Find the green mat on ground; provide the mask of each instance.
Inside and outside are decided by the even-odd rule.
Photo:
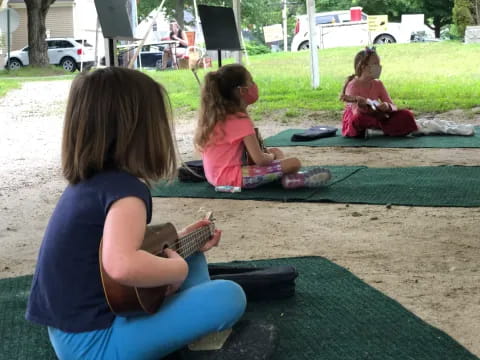
[[[327,166],[332,172],[332,181],[324,187],[288,190],[282,188],[281,183],[274,183],[238,193],[221,193],[215,192],[214,188],[206,182],[196,183],[175,182],[167,185],[158,185],[151,190],[153,196],[162,197],[178,197],[213,198],[246,200],[325,202],[374,204],[387,204],[417,206],[476,207],[480,206],[480,167],[447,166],[431,167],[383,168],[375,168],[348,166]]]
[[[251,319],[262,319],[275,324],[279,331],[277,347],[272,360],[357,360],[361,359],[378,360],[477,360],[479,359],[446,334],[426,323],[395,301],[365,283],[345,269],[321,257],[292,258],[243,262],[233,262],[238,265],[270,266],[288,264],[295,266],[299,273],[296,283],[296,294],[293,298],[266,302],[249,302],[245,318]],[[29,324],[24,318],[25,305],[30,287],[31,276],[0,280],[0,359],[35,360],[56,359],[49,344],[46,329],[39,326]]]
[[[314,147],[374,147],[397,148],[480,148],[480,128],[478,125],[475,129],[475,135],[471,136],[436,135],[413,137],[399,137],[377,136],[368,139],[350,138],[341,136],[341,129],[339,129],[336,136],[332,137],[323,138],[311,141],[299,142],[291,142],[292,134],[304,132],[307,129],[290,129],[283,131],[278,134],[265,139],[265,145],[269,147],[305,146]]]

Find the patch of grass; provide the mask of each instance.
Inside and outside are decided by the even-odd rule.
[[[445,41],[436,43],[391,44],[377,47],[383,67],[382,80],[395,103],[401,107],[409,108],[418,113],[429,112],[442,112],[458,108],[467,109],[480,105],[480,69],[478,65],[478,55],[480,51],[480,45]],[[250,108],[252,115],[261,116],[281,109],[293,115],[300,110],[337,112],[342,110],[344,105],[338,98],[346,77],[353,73],[353,59],[356,52],[362,49],[354,47],[319,50],[320,88],[311,89],[309,52],[279,53],[250,56],[248,67],[260,89],[260,101]],[[192,73],[187,70],[162,72],[149,72],[150,75],[165,86],[170,95],[175,108],[197,109],[199,104],[199,87]],[[200,69],[198,77],[203,78],[205,71]]]
[[[294,109],[290,109],[285,112],[285,117],[290,118],[295,118],[299,116],[300,116],[301,113],[298,110]]]
[[[467,44],[451,41],[432,43],[392,44],[376,47],[383,66],[382,80],[395,103],[401,107],[412,109],[416,113],[432,112],[436,113],[456,109],[471,109],[480,105],[480,70],[478,63],[480,44]],[[289,120],[304,113],[321,111],[333,114],[342,112],[344,105],[338,98],[346,77],[353,73],[353,59],[359,46],[319,50],[320,87],[316,90],[311,88],[309,52],[272,53],[249,57],[247,66],[260,88],[260,100],[248,110],[256,121],[280,110]],[[200,88],[195,78],[190,70],[165,71],[144,71],[157,81],[164,85],[170,96],[175,114],[195,111],[199,108]],[[64,70],[54,67],[45,74],[39,73],[40,69],[21,69],[17,78],[27,77],[41,80],[45,77]],[[216,67],[205,70],[199,70],[198,75],[201,80],[208,71],[217,70]],[[5,93],[2,77],[5,73],[0,72],[0,96]],[[73,74],[59,77],[67,78]],[[232,62],[229,58],[224,63]]]
[[[6,79],[1,79],[0,77],[0,97],[4,96],[9,90],[20,88],[20,86],[21,82],[16,80]]]
[[[47,67],[36,67],[28,66],[20,68],[21,69],[6,71],[8,70],[0,70],[0,78],[4,77],[11,78],[39,78],[57,76],[74,77],[76,73],[72,73],[65,71],[62,67],[52,65]]]
[[[44,68],[39,68],[27,66],[19,69],[10,71],[4,70],[0,70],[0,97],[4,96],[9,90],[19,88],[22,82],[29,81],[53,80],[62,79],[73,79],[77,73],[72,73],[66,72],[63,68],[55,66],[51,66]]]

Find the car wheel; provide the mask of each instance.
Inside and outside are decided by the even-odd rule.
[[[16,70],[20,69],[23,66],[19,59],[13,58],[8,61],[8,69],[11,70]]]
[[[396,43],[396,41],[394,37],[390,35],[386,34],[381,34],[375,39],[374,43],[377,44],[383,44]]]
[[[305,41],[301,43],[298,48],[299,51],[304,50],[308,50],[309,48],[309,42],[307,41]]]
[[[60,65],[65,71],[73,72],[77,69],[77,65],[74,59],[70,57],[66,57],[61,60]]]

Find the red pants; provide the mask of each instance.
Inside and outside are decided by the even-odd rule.
[[[391,116],[381,120],[369,114],[361,113],[354,113],[350,107],[347,107],[344,112],[342,123],[342,135],[349,137],[363,137],[366,129],[379,129],[383,130],[384,134],[388,136],[404,136],[418,129],[412,112],[408,110],[399,110],[388,114]]]

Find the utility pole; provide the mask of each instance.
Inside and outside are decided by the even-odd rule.
[[[288,46],[287,41],[288,43],[287,30],[287,0],[283,0],[282,18],[283,22],[283,36],[284,48],[284,52],[287,52],[288,50]]]

